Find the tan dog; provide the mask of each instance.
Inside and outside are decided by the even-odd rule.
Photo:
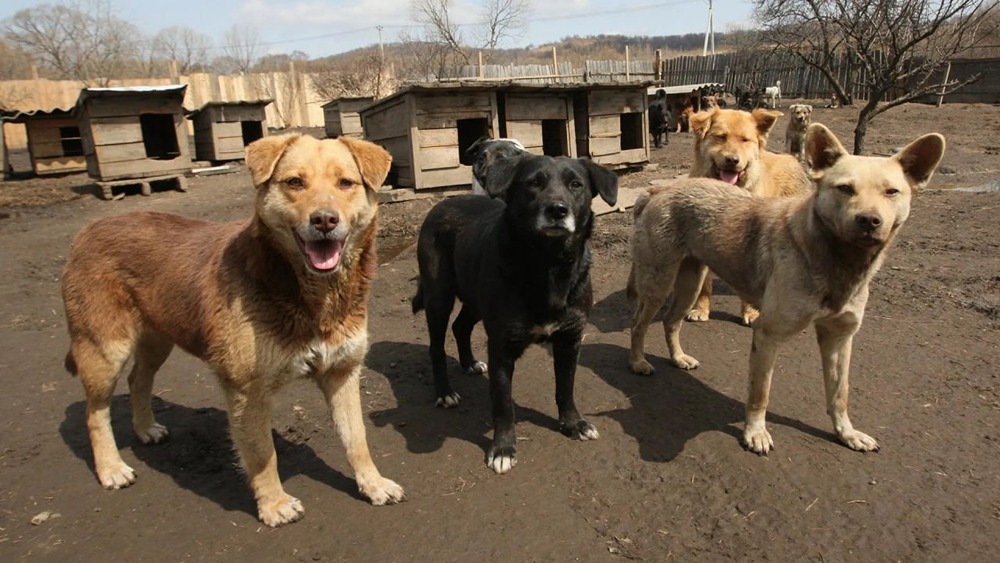
[[[811,122],[811,115],[813,107],[807,104],[793,104],[789,106],[789,111],[791,116],[786,129],[785,138],[785,148],[787,153],[796,157],[800,162],[804,162],[805,157],[804,144],[805,133]]]
[[[306,377],[316,382],[325,396],[362,494],[377,505],[401,501],[405,494],[398,484],[382,477],[370,458],[360,404],[359,376],[367,348],[367,295],[375,271],[376,191],[388,173],[391,156],[377,145],[347,138],[321,141],[301,135],[265,137],[246,148],[246,161],[257,191],[255,215],[248,221],[225,224],[208,223],[161,213],[136,213],[100,220],[83,229],[74,240],[63,277],[63,291],[71,344],[65,367],[82,379],[87,397],[87,421],[99,483],[110,490],[128,486],[135,482],[135,472],[121,458],[111,429],[109,403],[122,366],[134,355],[134,366],[128,377],[134,429],[142,443],[160,442],[168,430],[153,419],[151,393],[154,375],[175,345],[204,360],[216,373],[227,400],[232,437],[258,504],[259,519],[271,527],[294,521],[303,515],[302,503],[282,490],[271,433],[271,394],[291,379]]]
[[[748,301],[760,307],[760,316],[754,323],[744,441],[750,450],[764,455],[774,444],[764,424],[771,377],[779,345],[814,323],[822,358],[827,410],[840,441],[859,452],[879,449],[876,440],[854,429],[848,417],[848,377],[852,338],[860,326],[868,296],[868,282],[880,266],[897,231],[908,217],[912,191],[927,185],[946,148],[944,138],[937,133],[922,136],[891,158],[851,156],[825,126],[813,123],[806,136],[806,153],[814,172],[816,193],[795,198],[758,198],[720,182],[694,178],[649,191],[637,203],[632,247],[633,265],[627,294],[638,299],[631,332],[630,368],[638,374],[651,375],[653,368],[644,356],[644,341],[649,322],[670,293],[674,298],[663,320],[671,362],[683,369],[697,368],[699,361],[683,352],[678,338],[685,313],[695,301],[709,267]]]
[[[752,112],[717,108],[710,111],[699,112],[691,116],[691,127],[695,134],[695,159],[688,176],[714,178],[743,188],[755,196],[786,196],[803,194],[810,190],[810,182],[799,162],[789,155],[772,153],[766,150],[768,136],[781,112],[758,108]],[[712,280],[707,276],[697,302],[686,318],[692,321],[707,321],[709,317]],[[741,315],[742,323],[749,326],[758,315],[757,310],[743,301]]]

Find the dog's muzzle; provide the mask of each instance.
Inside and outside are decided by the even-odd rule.
[[[332,210],[317,210],[310,214],[310,223],[308,227],[299,228],[294,231],[294,236],[310,269],[317,273],[325,274],[334,272],[339,267],[347,228],[341,223],[339,213]]]
[[[569,234],[575,232],[575,219],[569,205],[563,202],[553,202],[544,207],[538,217],[536,224],[536,229],[547,235],[554,236]]]

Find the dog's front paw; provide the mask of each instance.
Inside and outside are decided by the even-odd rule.
[[[686,316],[686,320],[693,322],[704,322],[709,320],[709,310],[705,309],[691,309]]]
[[[168,437],[169,433],[166,427],[161,424],[153,422],[149,427],[144,430],[136,429],[136,433],[140,441],[144,444],[158,444]]]
[[[125,488],[135,483],[136,479],[136,472],[123,461],[119,460],[111,464],[100,464],[96,469],[99,481],[104,488],[110,490],[116,490]]]
[[[370,482],[359,482],[359,489],[362,495],[369,499],[372,505],[379,506],[390,504],[394,504],[405,500],[405,494],[403,488],[392,480],[380,476]]]
[[[742,315],[741,321],[744,326],[751,326],[754,321],[759,317],[760,313],[756,308],[749,306],[744,308]]]
[[[629,366],[631,370],[635,373],[639,375],[648,376],[653,374],[655,370],[653,366],[644,358],[638,361],[630,361]]]
[[[507,472],[515,466],[517,462],[516,457],[516,448],[512,446],[495,447],[497,446],[491,446],[487,454],[486,463],[496,474],[503,474]]]
[[[438,397],[436,401],[436,406],[446,408],[452,408],[458,406],[460,403],[461,399],[460,395],[456,392],[452,392],[446,395]]]
[[[686,354],[680,354],[670,359],[679,369],[690,370],[697,368],[701,363],[693,357]]]
[[[870,436],[862,432],[855,430],[840,434],[839,438],[845,445],[854,450],[863,452],[876,451],[880,449],[876,440]]]
[[[773,441],[771,436],[764,425],[748,425],[744,432],[744,444],[747,449],[759,455],[767,455],[768,451],[773,450]]]
[[[469,376],[474,376],[486,374],[488,370],[487,363],[480,361],[475,361],[471,366],[466,369],[466,374]]]
[[[275,527],[300,520],[304,515],[304,508],[301,502],[296,498],[283,493],[277,499],[263,499],[258,502],[258,507],[259,519],[266,525],[270,527]]]
[[[587,421],[581,419],[574,423],[561,425],[561,431],[566,435],[572,438],[578,439],[582,441],[593,440],[597,440],[600,436],[598,431],[594,425]]]

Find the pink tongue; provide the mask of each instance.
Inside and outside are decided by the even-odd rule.
[[[739,172],[719,171],[719,176],[721,180],[729,184],[736,185],[739,177]]]
[[[307,241],[304,245],[307,256],[312,266],[318,270],[330,270],[336,267],[339,263],[341,255],[342,245],[342,241],[319,240],[321,241]]]

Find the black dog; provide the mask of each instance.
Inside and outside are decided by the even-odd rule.
[[[486,137],[482,137],[474,143],[467,149],[465,154],[467,161],[472,163],[472,189],[474,193],[481,195],[487,195],[485,189],[487,172],[496,161],[516,156],[527,151],[523,145],[515,139],[493,139]]]
[[[663,144],[669,144],[668,127],[668,109],[666,101],[666,92],[662,89],[657,89],[655,100],[649,104],[648,113],[649,130],[653,138],[655,148],[661,148],[661,137],[663,140]]]
[[[513,402],[511,388],[515,362],[530,343],[551,342],[556,380],[556,400],[563,433],[584,440],[599,438],[596,428],[581,417],[574,403],[573,389],[581,336],[593,303],[589,271],[591,260],[588,242],[593,227],[592,198],[598,196],[613,206],[617,198],[617,175],[590,160],[521,154],[491,163],[486,175],[486,192],[497,200],[479,196],[459,196],[443,201],[430,210],[420,230],[418,244],[419,284],[412,302],[414,314],[424,308],[428,325],[437,406],[456,407],[461,398],[449,385],[444,346],[445,333],[456,295],[463,305],[452,326],[463,370],[472,375],[487,372],[487,366],[474,358],[469,338],[475,324],[482,319],[488,338],[488,368],[494,430],[493,440],[485,460],[496,473],[504,473],[516,464]]]

